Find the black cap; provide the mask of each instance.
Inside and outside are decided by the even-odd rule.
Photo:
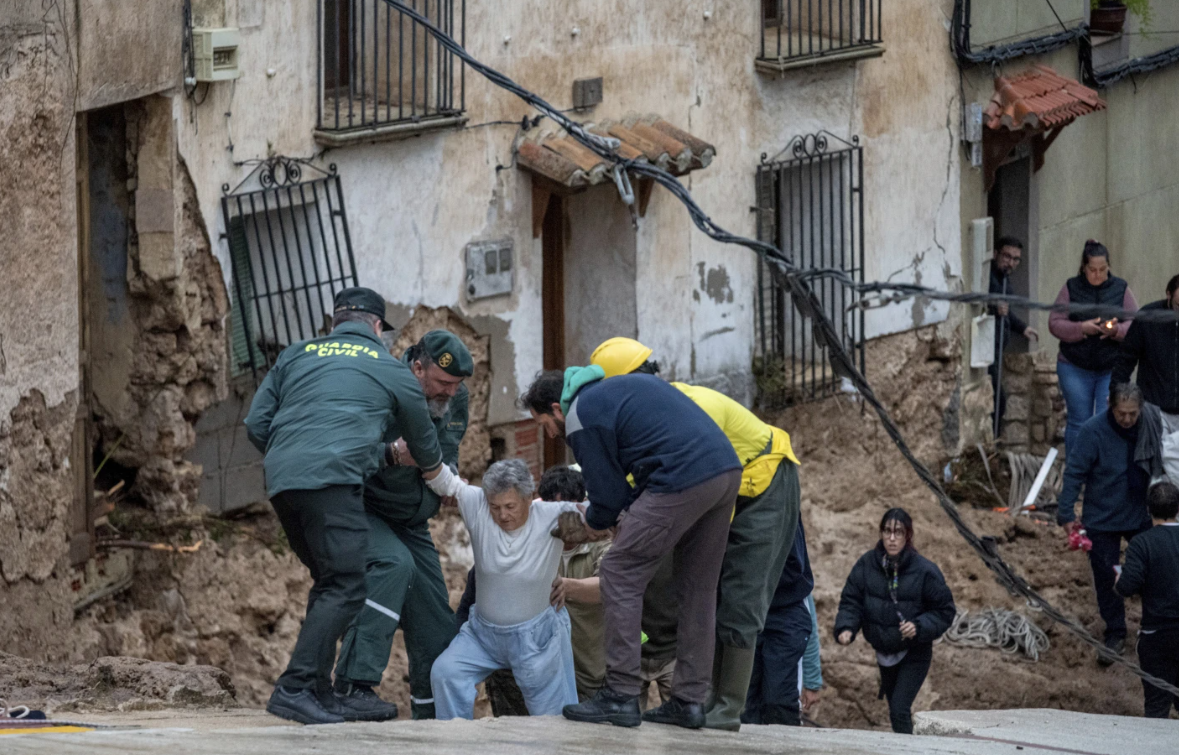
[[[336,294],[334,301],[334,313],[345,311],[359,311],[378,316],[384,329],[390,331],[395,330],[385,319],[385,301],[381,295],[371,289],[363,287],[353,287],[342,290]]]

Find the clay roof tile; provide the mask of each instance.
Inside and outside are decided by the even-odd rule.
[[[984,112],[985,124],[992,129],[1004,129],[1012,131],[1027,130],[1036,131],[1066,125],[1076,118],[1106,108],[1106,104],[1094,90],[1074,80],[1061,76],[1054,70],[1045,66],[1037,65],[1031,69],[1012,77],[998,76],[995,82],[995,94]]]
[[[661,118],[660,117],[631,118],[625,122],[607,122],[587,127],[589,132],[602,136],[608,135],[619,140],[618,155],[624,159],[654,163],[679,175],[708,166],[716,152],[715,146],[674,126]],[[522,168],[569,187],[576,188],[611,180],[610,163],[565,134],[558,132],[523,142],[518,150],[518,163]]]

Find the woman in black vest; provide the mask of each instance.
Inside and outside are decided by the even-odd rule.
[[[932,645],[950,626],[955,616],[953,597],[938,567],[917,553],[913,545],[913,524],[910,516],[902,508],[893,508],[884,515],[880,525],[881,541],[856,562],[843,589],[834,629],[838,644],[849,645],[861,629],[865,639],[875,649],[881,677],[880,696],[888,699],[891,725],[894,732],[912,733],[912,704],[929,671],[932,657]]]
[[[1128,331],[1131,320],[1108,319],[1081,314],[1054,311],[1049,317],[1049,331],[1061,341],[1057,369],[1060,389],[1067,406],[1066,453],[1071,449],[1081,426],[1090,418],[1105,411],[1109,397],[1111,375],[1119,350],[1119,344]],[[1079,304],[1102,305],[1134,312],[1138,306],[1133,294],[1125,280],[1111,274],[1108,248],[1096,241],[1090,240],[1085,243],[1079,274],[1068,280],[1054,302],[1058,305]]]

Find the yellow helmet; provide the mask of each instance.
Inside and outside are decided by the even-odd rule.
[[[605,341],[596,348],[591,356],[591,364],[596,365],[602,368],[606,378],[628,374],[639,368],[653,354],[652,350],[634,339],[622,337],[615,337]]]

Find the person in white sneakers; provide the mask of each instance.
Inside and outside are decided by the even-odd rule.
[[[531,715],[559,715],[565,705],[578,703],[569,617],[564,605],[550,605],[550,596],[564,544],[551,533],[563,511],[581,512],[583,507],[574,502],[532,501],[534,482],[527,465],[518,459],[495,462],[484,475],[482,488],[453,480],[443,495],[454,495],[472,541],[479,598],[458,635],[432,666],[431,678],[437,719],[473,718],[477,685],[498,669],[511,670]],[[587,529],[589,537],[597,539],[606,534]]]

